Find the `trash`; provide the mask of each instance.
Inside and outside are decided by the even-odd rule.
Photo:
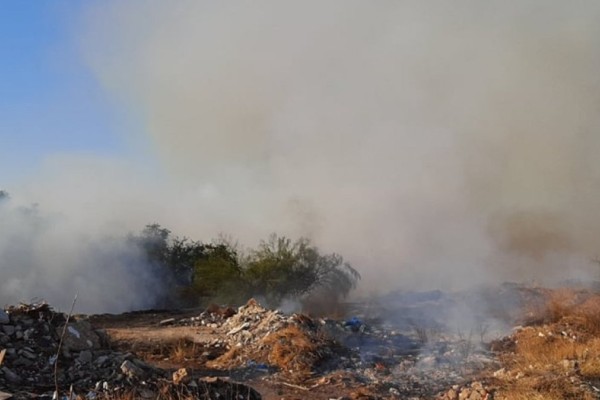
[[[59,387],[72,387],[79,393],[87,393],[92,390],[97,393],[134,384],[122,379],[120,366],[127,360],[125,371],[132,375],[141,374],[144,378],[157,379],[165,376],[164,371],[144,365],[131,354],[125,354],[111,350],[87,320],[77,317],[72,317],[64,336],[62,351],[58,353],[58,347],[66,320],[66,315],[54,311],[45,303],[28,305],[24,304],[7,308],[11,324],[0,324],[0,388],[9,392],[31,392],[50,399],[53,393],[46,391],[55,385],[54,365],[58,362],[57,378]],[[59,398],[63,400],[64,391]],[[94,387],[95,382],[99,383]]]
[[[363,323],[360,319],[356,317],[352,317],[351,319],[346,321],[344,325],[347,327],[351,327],[349,328],[354,332],[358,332],[364,324]]]
[[[159,325],[163,326],[170,325],[174,324],[176,320],[174,319],[176,318],[168,318],[170,319],[166,319],[159,322]]]

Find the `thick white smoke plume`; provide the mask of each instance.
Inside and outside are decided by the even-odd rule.
[[[74,298],[78,295],[77,310],[86,312],[119,311],[152,307],[161,289],[159,276],[147,262],[139,248],[128,243],[126,237],[99,236],[75,226],[64,216],[45,214],[36,204],[26,207],[14,206],[10,200],[0,200],[0,224],[3,228],[0,232],[0,264],[2,268],[1,299],[6,302],[52,300],[54,306],[65,307],[69,297]]]
[[[448,288],[499,279],[550,279],[589,276],[591,258],[600,252],[600,214],[597,200],[600,192],[600,3],[592,1],[569,3],[555,1],[477,2],[248,1],[222,2],[184,0],[175,2],[101,2],[89,8],[78,26],[83,56],[118,104],[140,122],[160,165],[152,173],[133,170],[126,164],[116,167],[68,158],[43,180],[46,191],[38,190],[39,179],[24,185],[41,204],[47,196],[50,210],[67,213],[77,212],[102,234],[107,226],[137,229],[146,222],[158,221],[178,233],[205,240],[223,231],[251,245],[271,232],[310,236],[323,250],[340,252],[364,274],[363,288],[385,289],[403,285]],[[63,177],[76,175],[77,188]]]

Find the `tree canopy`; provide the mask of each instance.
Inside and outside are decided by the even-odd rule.
[[[214,301],[232,303],[241,303],[253,296],[258,296],[266,300],[270,305],[275,306],[285,299],[301,299],[309,297],[315,293],[327,293],[329,298],[337,301],[347,296],[360,279],[360,274],[338,254],[321,254],[318,248],[305,238],[295,240],[274,234],[243,256],[229,240],[206,244],[183,237],[172,236],[171,231],[155,223],[146,226],[140,235],[132,237],[133,242],[142,250],[149,263],[159,268],[165,276],[165,283],[169,285],[167,305],[196,305],[206,302]]]

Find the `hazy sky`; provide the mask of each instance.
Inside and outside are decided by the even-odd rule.
[[[118,269],[121,250],[112,239],[156,221],[182,235],[205,241],[225,232],[251,246],[272,232],[309,237],[325,251],[341,252],[363,274],[365,291],[401,287],[457,287],[489,281],[589,277],[597,269],[589,261],[600,253],[600,46],[600,3],[596,1],[452,1],[299,1],[119,1],[0,2],[0,186],[13,193],[13,202],[0,213],[0,293],[7,301],[18,296],[45,296],[67,305],[71,296],[58,284],[47,288],[48,277],[69,287],[88,284],[98,288],[90,302],[97,309],[114,308],[109,281],[130,282],[143,268],[123,255],[131,269]],[[15,214],[20,206],[38,202],[42,229]],[[109,279],[93,280],[102,265],[111,265]],[[144,292],[132,292],[131,307],[143,305]]]

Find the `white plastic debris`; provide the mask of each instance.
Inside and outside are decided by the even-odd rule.
[[[81,335],[74,327],[70,326],[68,326],[68,330],[70,334],[77,337],[78,339],[82,336]]]

